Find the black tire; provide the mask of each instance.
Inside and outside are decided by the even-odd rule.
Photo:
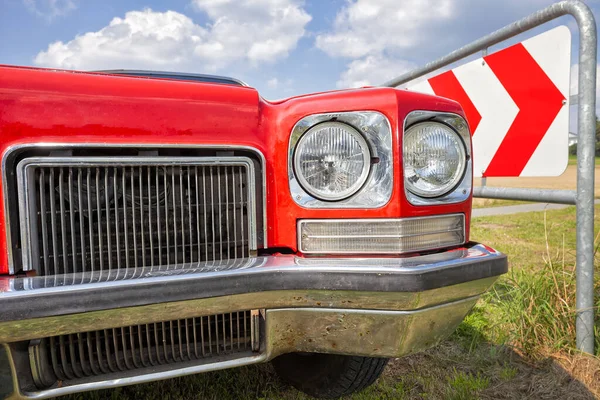
[[[281,378],[299,390],[311,396],[319,398],[339,398],[362,390],[373,384],[380,376],[388,362],[388,358],[377,358],[354,356],[348,356],[328,354],[310,354],[290,353],[278,357],[272,362],[276,371]]]

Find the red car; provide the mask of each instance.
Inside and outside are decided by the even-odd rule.
[[[272,361],[278,373],[297,388],[315,397],[339,397],[362,389],[376,381],[390,357],[399,357],[434,346],[453,332],[480,296],[508,268],[505,255],[469,240],[472,187],[471,134],[460,105],[451,100],[389,88],[364,88],[306,95],[275,102],[264,101],[255,90],[229,78],[139,71],[83,72],[0,66],[0,141],[2,184],[0,230],[0,398],[40,398],[151,381],[250,364]]]

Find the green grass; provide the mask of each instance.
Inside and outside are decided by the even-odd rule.
[[[569,158],[568,165],[577,165],[577,156],[575,155],[571,155],[570,153]]]
[[[579,356],[574,349],[575,259],[575,208],[570,207],[560,210],[480,218],[472,220],[471,237],[504,252],[509,256],[510,272],[501,278],[482,298],[449,339],[434,349],[398,360],[391,360],[383,376],[370,388],[349,398],[353,400],[380,399],[454,399],[459,400],[504,398],[591,399],[600,394],[600,384],[596,371],[600,370],[600,359]],[[310,398],[280,381],[269,364],[263,364],[140,385],[70,396],[74,399],[257,399],[302,400]],[[596,221],[600,220],[600,207],[596,207]],[[597,280],[595,292],[600,294],[600,286]]]
[[[490,291],[485,294],[478,306],[486,319],[486,339],[499,343],[510,343],[520,348],[524,353],[532,358],[538,358],[544,348],[556,351],[575,348],[575,263],[575,237],[576,227],[574,206],[565,209],[534,213],[518,214],[509,217],[501,216],[475,219],[472,228],[472,237],[508,254],[511,267],[510,272],[499,280]],[[596,278],[596,293],[600,293],[600,283]],[[597,336],[596,350],[600,348],[600,341]],[[596,206],[596,216],[600,210]]]
[[[511,366],[505,366],[500,372],[500,378],[505,381],[509,381],[517,376],[519,370]]]
[[[490,379],[487,377],[480,374],[474,375],[460,371],[454,370],[454,375],[448,378],[448,391],[445,397],[449,400],[475,400],[479,397],[476,394],[490,386]]]
[[[575,155],[569,155],[569,158],[568,165],[577,165],[577,156]],[[596,157],[595,159],[596,165],[599,165],[600,163],[600,157]]]

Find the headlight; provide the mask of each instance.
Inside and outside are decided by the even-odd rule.
[[[444,195],[453,189],[460,181],[463,176],[467,162],[465,145],[457,133],[447,125],[435,122],[421,122],[411,127],[405,132],[403,146],[403,156],[405,184],[410,192],[422,197],[436,197]]]
[[[294,168],[298,181],[304,190],[316,198],[329,201],[341,200],[351,196],[360,190],[368,177],[370,169],[370,152],[367,142],[359,132],[351,126],[340,122],[325,122],[316,125],[309,129],[300,139],[297,144],[294,155]]]

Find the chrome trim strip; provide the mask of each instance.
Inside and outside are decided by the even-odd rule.
[[[87,275],[75,274],[41,277],[6,277],[1,286],[7,287],[4,292],[0,292],[0,305],[4,311],[0,316],[0,337],[19,328],[15,321],[35,319],[40,322],[46,318],[102,311],[202,299],[215,299],[233,295],[252,294],[259,300],[266,292],[281,291],[328,291],[420,293],[424,291],[500,275],[507,271],[506,256],[482,245],[469,245],[469,247],[421,256],[401,258],[395,257],[352,258],[318,257],[304,258],[291,255],[281,255],[255,258],[253,265],[237,269],[216,270],[209,268],[200,271],[194,270],[198,265],[184,266],[173,271],[173,266],[160,267],[160,274],[146,274],[152,271],[152,267],[138,270],[135,276],[129,275],[121,276],[119,280],[90,280]],[[257,303],[256,307],[245,306],[242,308],[266,308]],[[181,272],[187,268],[193,268],[191,273]]]
[[[116,75],[128,77],[140,77],[164,79],[173,79],[194,82],[220,84],[231,84],[246,87],[250,85],[239,79],[231,77],[217,75],[190,73],[164,71],[145,70],[123,69],[115,69],[113,70],[100,70],[88,71],[94,73]],[[206,81],[201,80],[206,78]]]
[[[392,137],[393,133],[391,125],[386,116],[379,112],[373,111],[354,111],[336,113],[314,114],[303,117],[294,126],[290,135],[288,147],[288,173],[290,193],[294,202],[299,205],[306,208],[334,209],[365,208],[370,209],[383,207],[390,201],[393,190],[393,142]],[[369,144],[371,152],[371,157],[377,158],[378,162],[371,165],[371,172],[365,184],[357,193],[346,199],[339,201],[324,201],[316,198],[305,191],[300,184],[294,170],[293,163],[293,157],[296,146],[303,134],[316,124],[334,120],[346,123],[354,128],[362,134]]]
[[[123,147],[140,149],[159,148],[202,149],[209,149],[218,151],[227,150],[232,151],[236,150],[252,152],[259,157],[262,169],[263,213],[263,245],[266,249],[268,245],[267,232],[267,184],[266,159],[263,153],[255,147],[240,145],[210,145],[194,144],[154,143],[148,144],[122,143],[77,143],[55,142],[41,142],[37,143],[31,143],[17,144],[7,147],[2,156],[1,169],[2,167],[2,194],[4,213],[4,220],[6,236],[6,247],[8,262],[8,270],[9,274],[16,274],[13,253],[12,255],[13,244],[11,232],[8,192],[7,190],[8,184],[7,173],[16,173],[16,171],[9,171],[7,167],[8,158],[15,152],[38,148],[47,149],[60,149],[77,148],[106,149]]]
[[[350,222],[355,221],[359,223],[395,222],[400,223],[407,221],[423,220],[450,217],[459,217],[462,222],[462,232],[463,242],[453,244],[444,247],[458,246],[463,245],[466,239],[466,230],[465,215],[460,212],[455,214],[444,214],[420,217],[400,218],[342,219],[306,219],[298,220],[297,225],[297,231],[298,249],[305,254],[344,254],[348,255],[355,254],[401,254],[414,253],[420,251],[426,251],[440,248],[440,245],[432,247],[402,252],[385,252],[381,251],[377,252],[369,251],[310,251],[306,252],[302,250],[302,238],[301,230],[303,224],[314,222],[330,223],[341,222]],[[395,237],[400,238],[455,231],[457,230],[441,231],[425,232],[421,234],[399,235],[373,236],[368,237]],[[342,238],[345,236],[331,236],[337,238]],[[347,237],[356,238],[359,236],[348,236]]]
[[[189,375],[237,367],[259,363],[267,361],[267,354],[263,353],[255,356],[239,358],[193,366],[158,372],[101,381],[79,384],[35,392],[22,392],[23,398],[32,399],[42,399],[89,391],[150,382],[174,378]]]
[[[473,170],[471,137],[468,124],[460,115],[452,113],[432,111],[423,111],[419,110],[410,112],[406,117],[403,124],[402,143],[405,133],[409,127],[423,121],[431,121],[440,122],[450,126],[457,132],[464,142],[467,156],[467,162],[464,175],[456,187],[450,192],[442,196],[433,198],[426,198],[418,196],[409,191],[405,182],[403,182],[404,190],[407,199],[412,205],[421,206],[447,204],[459,203],[469,199],[472,192]],[[404,164],[402,163],[402,174],[404,177]],[[404,154],[402,158],[404,161]]]

